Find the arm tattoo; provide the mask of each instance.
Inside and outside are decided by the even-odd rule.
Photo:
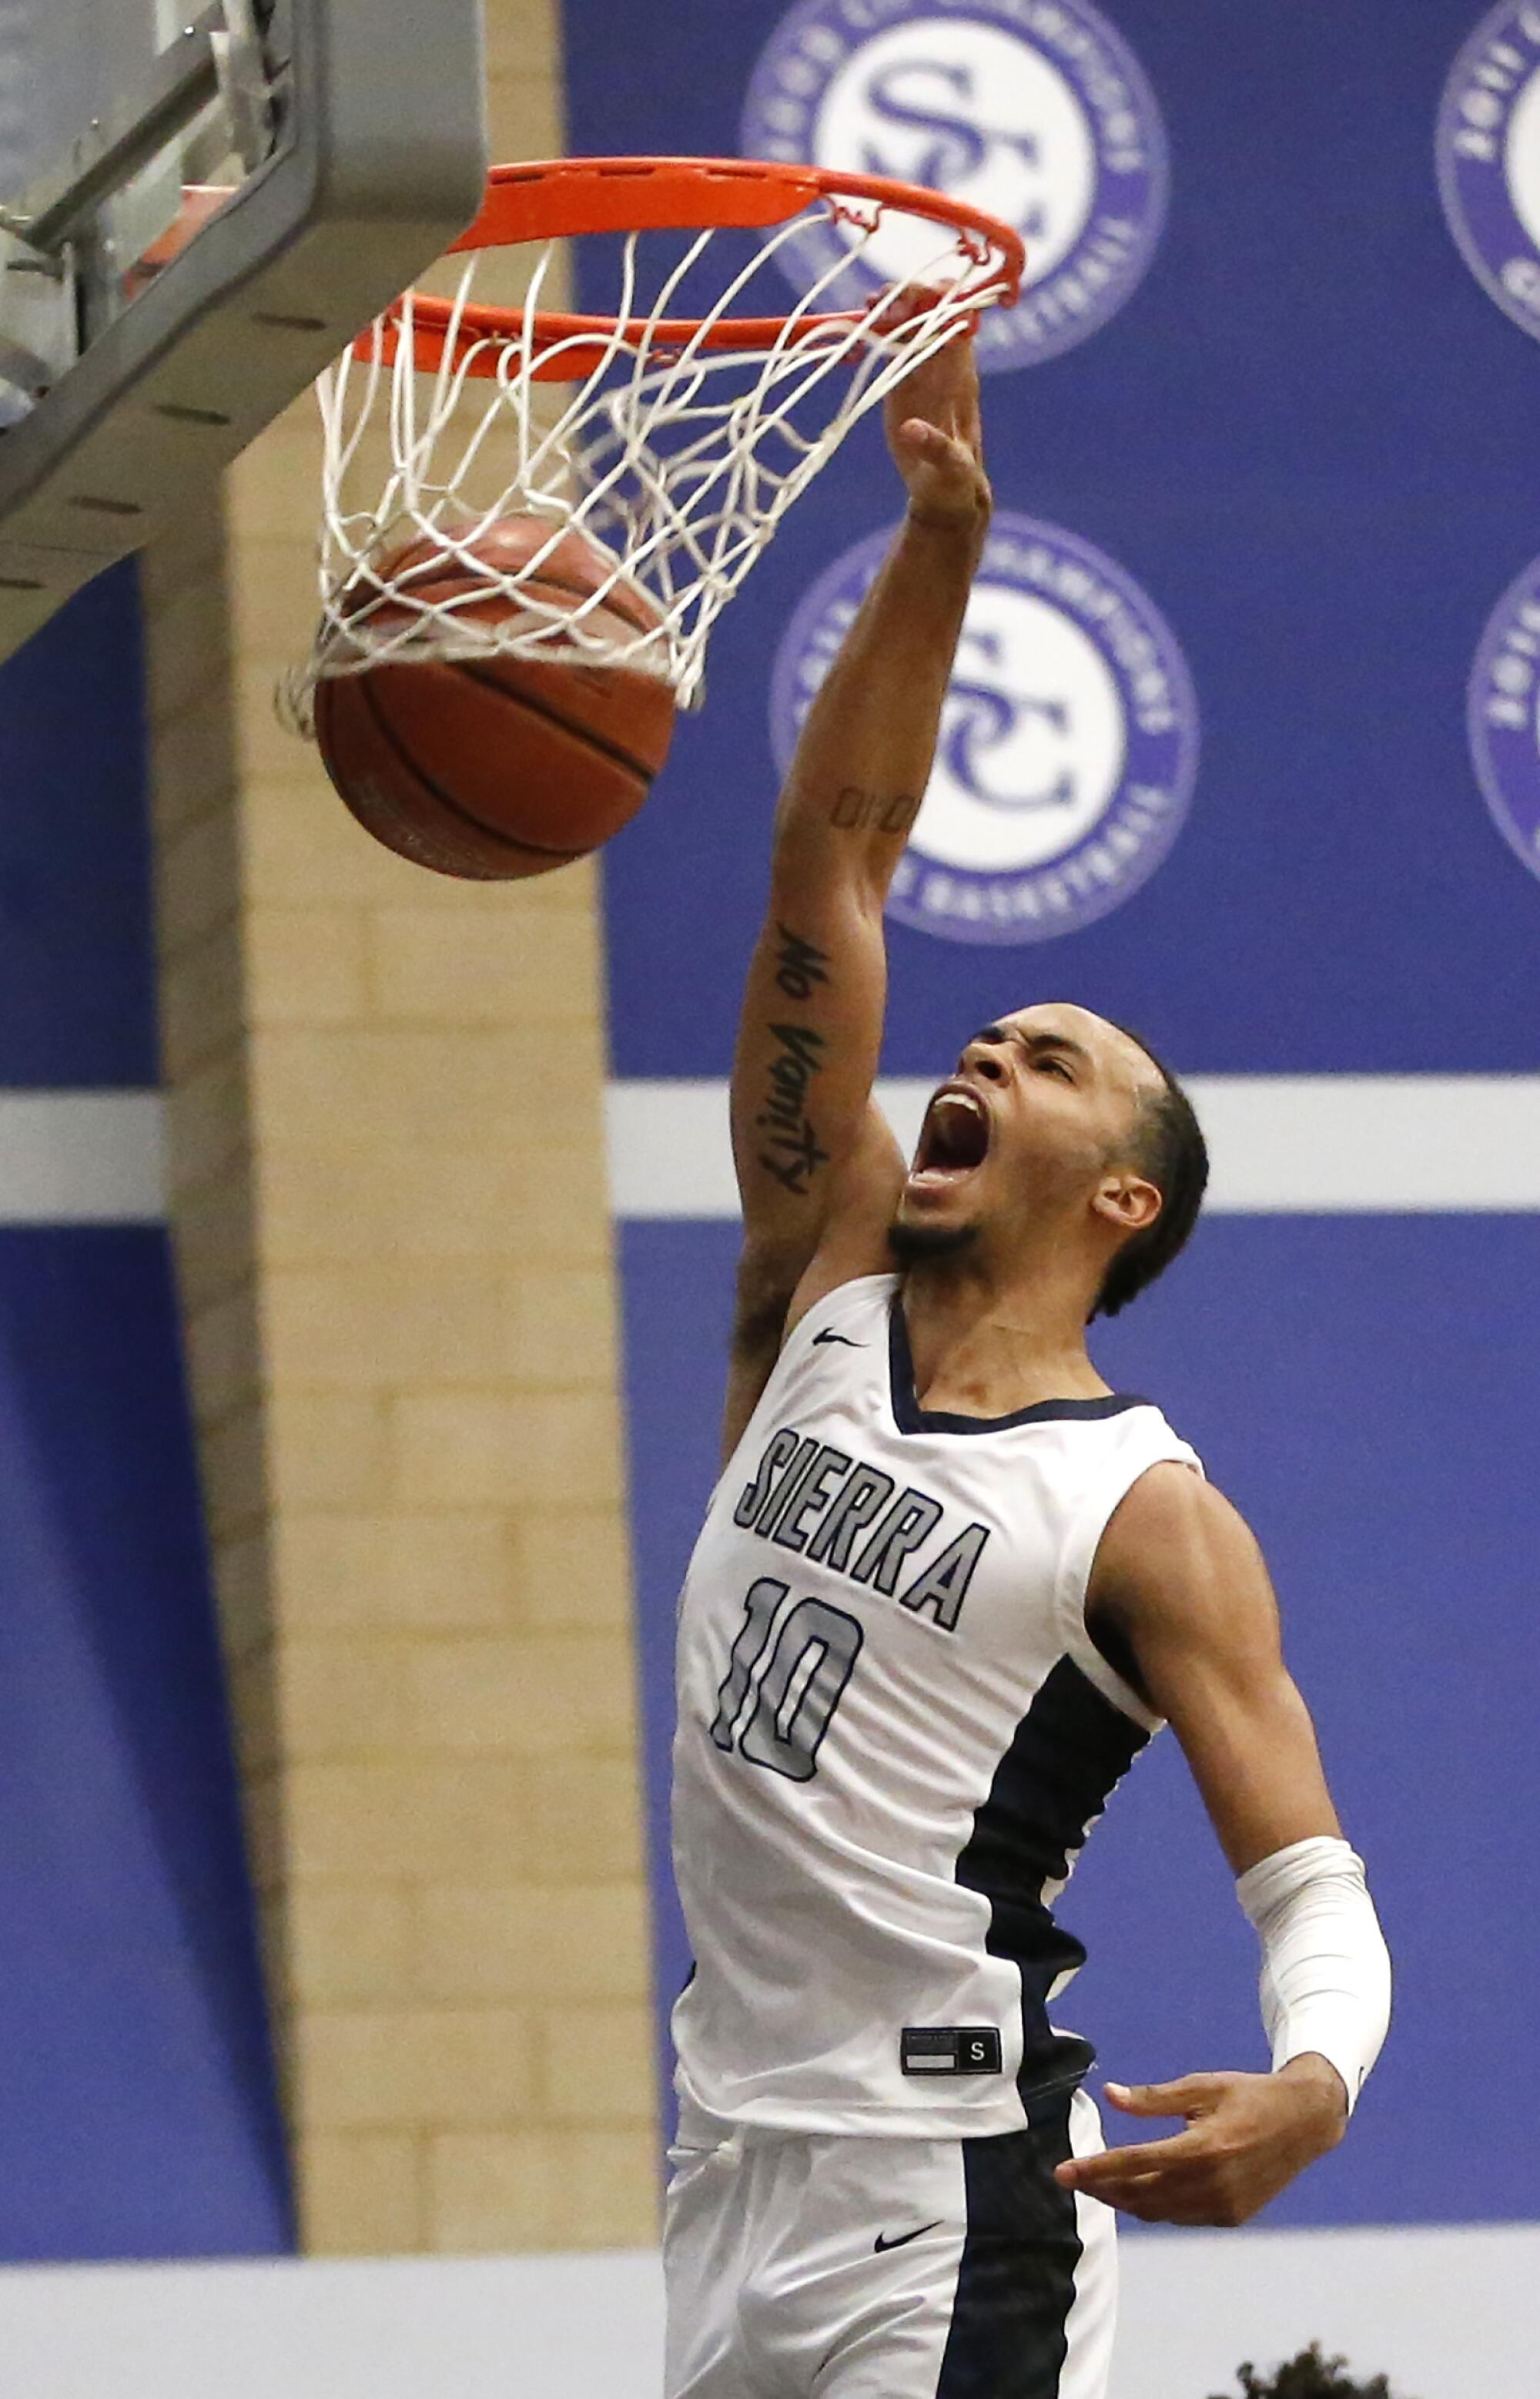
[[[770,1063],[769,1086],[762,1110],[754,1121],[766,1136],[758,1162],[790,1192],[798,1197],[807,1197],[815,1172],[831,1155],[820,1146],[805,1104],[813,1078],[821,1070],[825,1037],[809,1027],[777,1023],[768,1028],[779,1048]]]
[[[829,983],[829,955],[778,921],[776,928],[780,946],[777,955],[776,984],[786,997],[804,1002],[812,996],[816,986]]]
[[[830,814],[831,824],[841,830],[877,832],[889,835],[908,832],[919,813],[923,795],[897,794],[886,798],[857,786],[841,787]]]

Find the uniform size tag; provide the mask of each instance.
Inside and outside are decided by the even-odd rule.
[[[900,2034],[900,2067],[905,2075],[966,2075],[1000,2073],[1003,2069],[1001,2035],[995,2026],[979,2027],[905,2027]]]

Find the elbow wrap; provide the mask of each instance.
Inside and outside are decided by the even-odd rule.
[[[1296,2056],[1313,2053],[1325,2056],[1342,2078],[1351,2113],[1389,2027],[1391,1963],[1368,1889],[1363,1863],[1344,1839],[1318,1837],[1297,1842],[1261,1862],[1237,1879],[1237,1895],[1262,1943],[1261,2004],[1276,2072]]]

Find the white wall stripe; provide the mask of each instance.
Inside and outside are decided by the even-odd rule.
[[[0,1225],[159,1222],[165,1214],[162,1102],[155,1091],[0,1091]]]
[[[1195,1077],[1189,1087],[1209,1142],[1214,1170],[1209,1206],[1218,1213],[1540,1213],[1540,1077]],[[607,1137],[612,1208],[623,1219],[722,1219],[738,1214],[727,1130],[726,1084],[720,1080],[635,1080],[613,1082],[607,1095]],[[877,1092],[906,1151],[912,1145],[931,1083],[904,1079],[881,1082]]]
[[[1533,1077],[1247,1077],[1194,1078],[1190,1087],[1209,1139],[1214,1169],[1209,1205],[1215,1213],[1540,1213],[1540,1076]],[[149,1091],[40,1092],[0,1091],[0,1224],[156,1222],[165,1213],[162,1099]],[[608,1164],[614,1213],[624,1219],[731,1219],[738,1213],[727,1133],[725,1082],[682,1079],[613,1082],[606,1099]],[[903,1078],[879,1084],[879,1095],[906,1149],[912,1144],[930,1084]]]

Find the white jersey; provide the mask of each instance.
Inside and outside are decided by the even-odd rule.
[[[1090,1641],[1083,1613],[1087,1579],[1106,1522],[1133,1484],[1157,1461],[1199,1462],[1154,1405],[1131,1397],[1049,1402],[993,1421],[926,1412],[918,1406],[896,1276],[848,1282],[813,1308],[791,1335],[710,1504],[680,1601],[673,1856],[696,1969],[673,2013],[683,2139],[722,2121],[795,2131],[962,2136],[1021,2130],[1030,2098],[1076,2083],[1093,2060],[1087,2043],[1049,2027],[1047,2007],[1085,1958],[1049,1912],[1113,1787],[1160,1724]]]

